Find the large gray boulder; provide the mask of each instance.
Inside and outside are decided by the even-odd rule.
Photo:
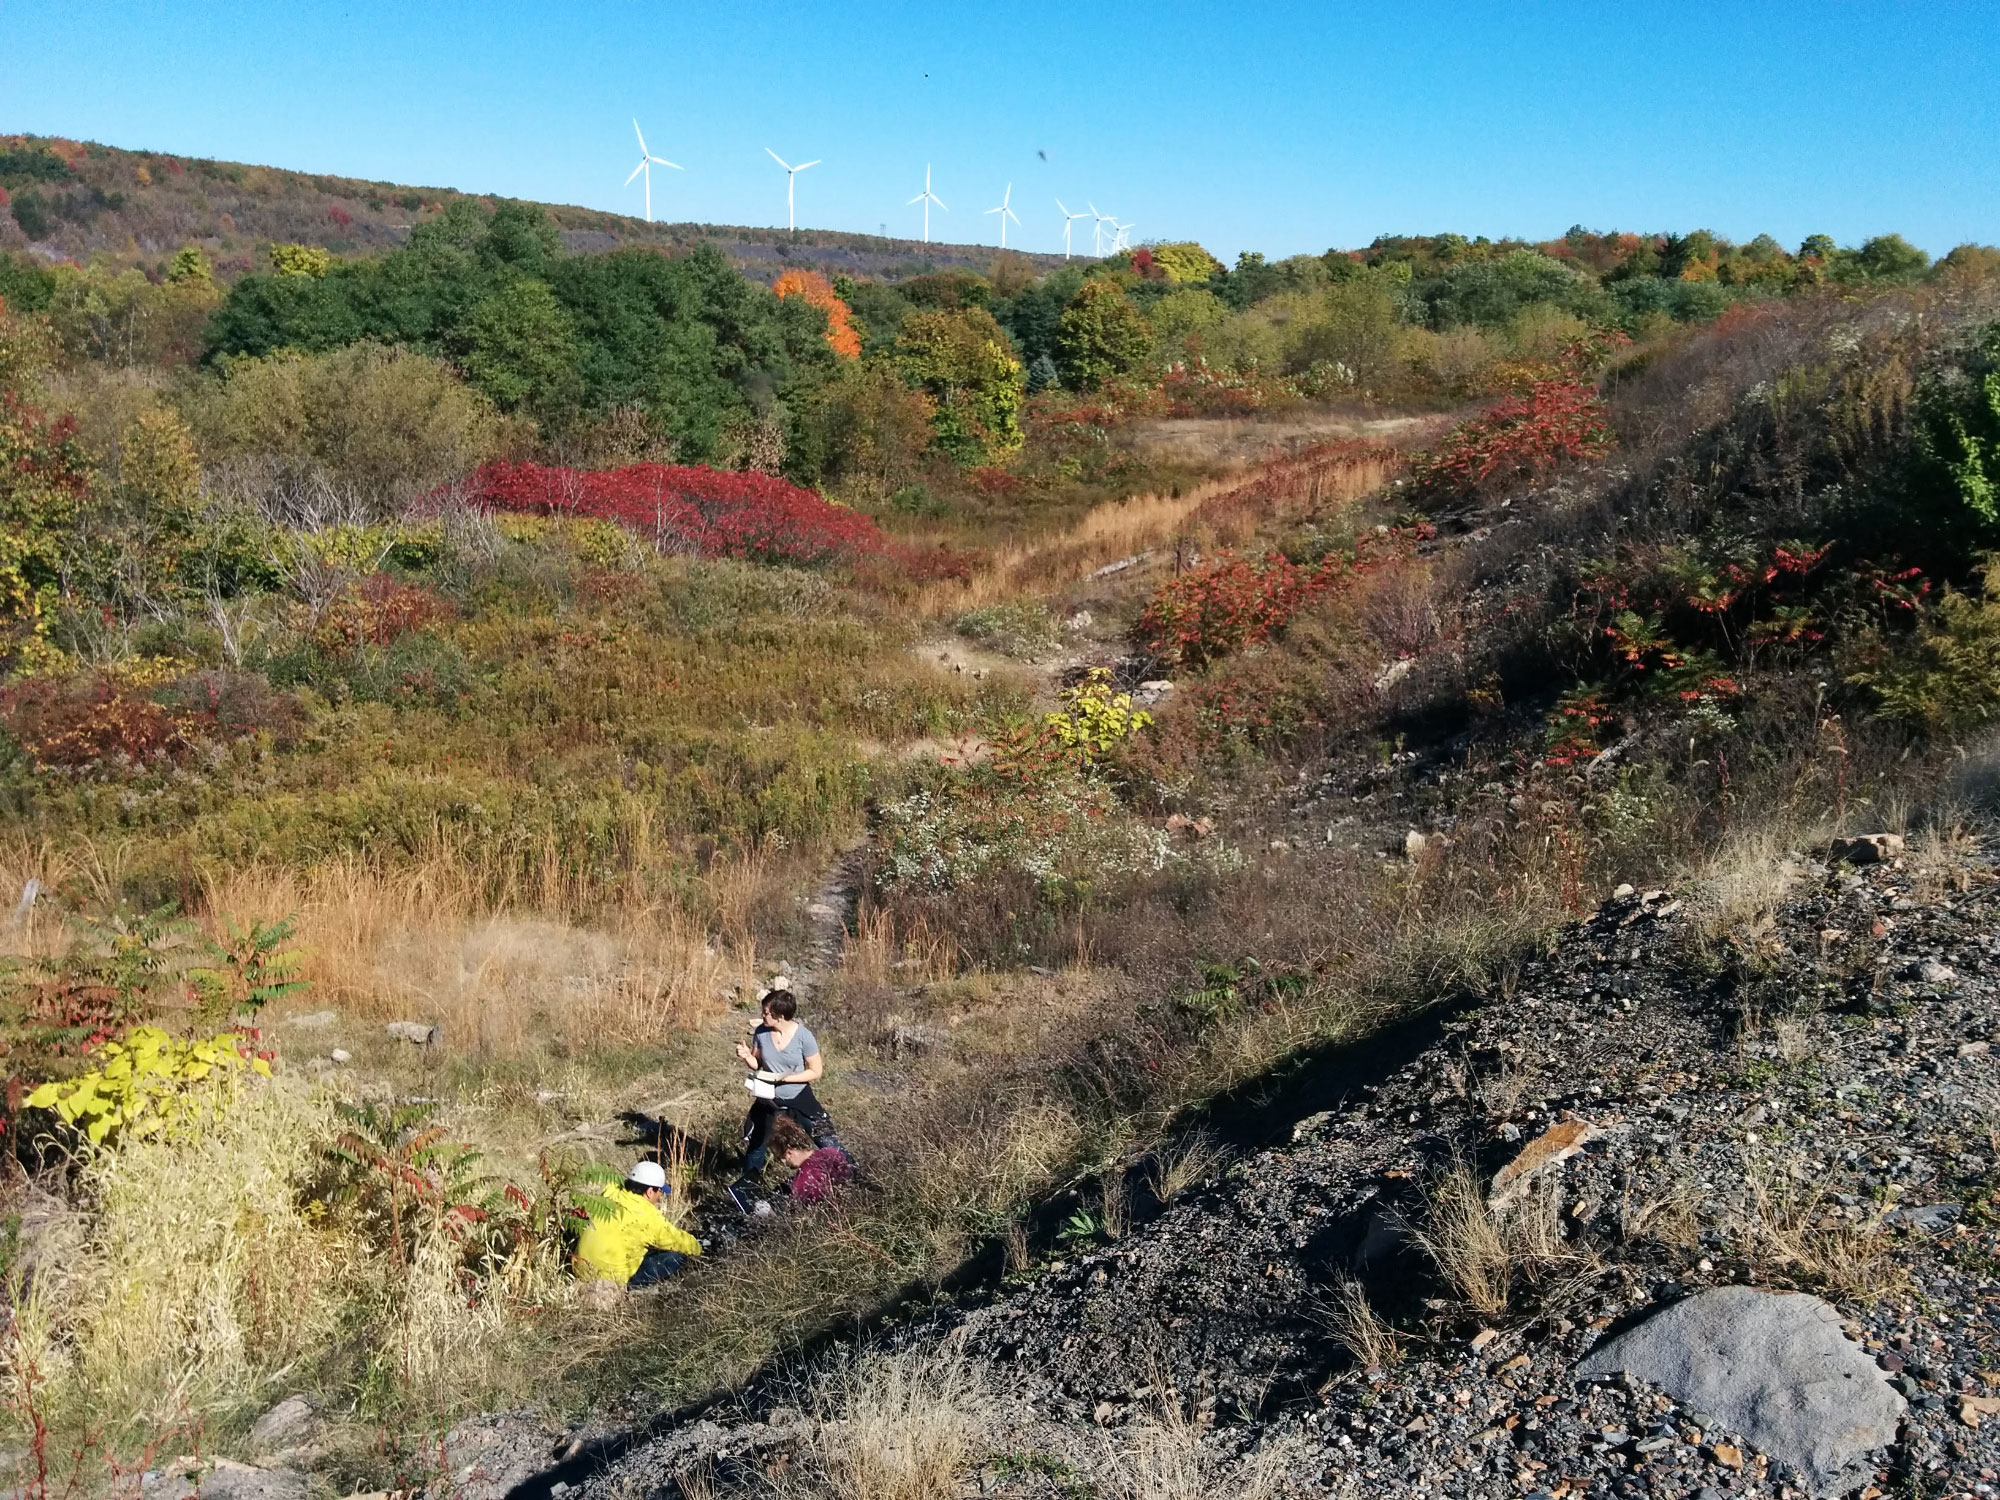
[[[1844,1334],[1836,1309],[1815,1296],[1725,1286],[1696,1293],[1599,1345],[1577,1365],[1577,1375],[1589,1379],[1625,1374],[1648,1382],[1794,1471],[1815,1496],[1840,1496],[1872,1477],[1876,1465],[1869,1455],[1893,1442],[1907,1405],[1865,1353]]]

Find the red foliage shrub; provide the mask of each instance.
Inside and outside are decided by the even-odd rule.
[[[983,466],[969,470],[966,477],[970,484],[982,494],[998,497],[1018,494],[1027,487],[1027,482],[1019,475],[997,466]]]
[[[133,686],[99,676],[76,684],[36,678],[0,691],[0,711],[15,736],[42,769],[80,770],[95,765],[123,762],[143,765],[170,757],[192,746],[184,721]]]
[[[207,670],[152,689],[101,674],[65,681],[37,677],[0,689],[0,719],[41,769],[76,772],[123,767],[143,768],[178,758],[204,741],[231,740],[269,729],[282,741],[290,736],[303,718],[297,702],[254,674]]]
[[[1612,436],[1601,401],[1592,385],[1569,377],[1536,382],[1525,394],[1499,402],[1482,415],[1459,425],[1417,469],[1413,477],[1418,498],[1434,503],[1471,499],[1495,485],[1532,478],[1565,463],[1597,458],[1609,450]]]
[[[385,574],[371,574],[329,608],[318,631],[322,644],[331,650],[352,649],[365,643],[384,647],[404,635],[453,617],[456,612],[451,602],[420,586],[405,584]]]
[[[584,471],[525,463],[497,462],[482,467],[470,480],[469,503],[486,510],[533,514],[586,516],[615,522],[652,540],[660,550],[806,566],[880,553],[886,542],[870,518],[832,504],[815,493],[768,474],[642,463],[608,471]]]
[[[856,559],[853,568],[854,580],[862,586],[887,595],[901,595],[913,587],[942,582],[970,582],[974,558],[970,555],[942,544],[887,542],[879,552]]]
[[[328,218],[335,225],[344,229],[352,224],[352,215],[338,205],[329,206]]]
[[[1139,642],[1156,656],[1195,668],[1275,636],[1308,604],[1331,590],[1344,579],[1369,572],[1408,555],[1415,542],[1432,534],[1427,527],[1365,533],[1352,554],[1334,554],[1313,565],[1298,565],[1276,552],[1258,560],[1226,553],[1163,584],[1152,596],[1134,627]]]

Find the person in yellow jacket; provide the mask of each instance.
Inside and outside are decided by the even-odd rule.
[[[662,1167],[656,1161],[642,1160],[633,1167],[623,1184],[606,1190],[607,1211],[594,1215],[581,1236],[576,1258],[580,1278],[616,1283],[634,1289],[653,1285],[675,1274],[689,1257],[699,1257],[702,1247],[696,1239],[667,1220],[661,1206],[671,1190]]]

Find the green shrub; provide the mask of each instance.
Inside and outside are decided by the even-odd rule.
[[[283,354],[226,361],[222,378],[197,389],[187,405],[203,454],[209,462],[263,463],[267,471],[317,472],[337,487],[355,491],[382,515],[462,474],[498,452],[504,430],[491,405],[439,360],[404,350],[361,343],[326,355]]]
[[[1975,598],[1948,588],[1909,642],[1892,645],[1877,638],[1863,642],[1857,653],[1858,670],[1850,671],[1848,681],[1872,691],[1882,716],[1931,733],[1945,733],[1988,723],[2000,714],[2000,557],[1987,564],[1983,596]]]
[[[1032,601],[1007,601],[973,610],[961,616],[953,627],[958,634],[1008,656],[1032,660],[1053,654],[1061,646],[1061,635],[1045,606]]]

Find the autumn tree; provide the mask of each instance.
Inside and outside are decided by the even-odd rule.
[[[771,289],[780,300],[795,297],[825,312],[827,321],[826,342],[835,354],[845,359],[858,358],[861,352],[861,340],[848,307],[825,276],[816,272],[789,270],[778,278]]]

